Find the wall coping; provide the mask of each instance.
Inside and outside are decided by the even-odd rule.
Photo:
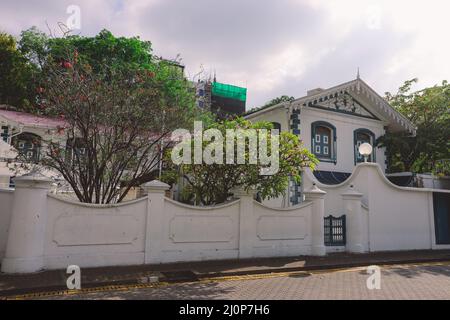
[[[337,189],[346,185],[352,182],[358,174],[362,167],[369,167],[376,168],[378,175],[385,184],[392,188],[399,190],[406,191],[427,192],[431,192],[450,193],[450,190],[442,189],[422,188],[404,187],[398,186],[394,184],[387,179],[378,163],[361,163],[357,164],[352,173],[345,181],[339,184],[334,185],[330,185],[324,184],[319,181],[315,178],[310,170],[305,170],[307,177],[318,186],[322,188],[329,189]]]
[[[141,186],[141,187],[147,191],[151,192],[152,191],[165,191],[170,189],[170,186],[167,184],[158,180],[153,180],[151,181],[146,183]]]
[[[74,200],[69,199],[53,194],[48,193],[47,196],[48,197],[64,203],[70,204],[82,207],[95,208],[109,208],[122,207],[130,205],[141,202],[143,202],[147,201],[147,196],[140,198],[120,203],[106,204],[100,204],[84,203]]]
[[[318,187],[316,183],[313,183],[312,187],[309,189],[304,191],[303,193],[306,195],[325,195],[326,193],[326,191],[322,190]]]

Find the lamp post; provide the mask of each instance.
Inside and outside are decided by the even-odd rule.
[[[372,154],[373,149],[371,145],[368,143],[364,143],[360,145],[358,150],[360,154],[364,157],[364,162],[367,162],[368,158],[368,156]]]

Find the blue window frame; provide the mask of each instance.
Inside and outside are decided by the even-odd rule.
[[[368,157],[368,162],[376,162],[376,160],[375,153],[376,155],[374,143],[375,143],[375,134],[369,130],[364,128],[359,128],[361,129],[356,129],[354,132],[354,163],[356,164],[362,162],[364,162],[364,158],[359,152],[359,146],[364,143],[368,143],[372,145],[373,149],[373,150],[372,154]]]
[[[2,140],[5,142],[8,142],[8,126],[2,126],[1,129],[0,135]]]
[[[336,128],[332,124],[322,121],[319,121],[312,123],[311,130],[312,152],[320,161],[336,163],[336,152],[337,154],[336,145]]]

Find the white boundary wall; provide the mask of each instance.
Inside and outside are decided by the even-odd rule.
[[[16,191],[0,191],[0,253],[2,257],[2,272],[25,273],[48,269],[65,268],[71,264],[87,267],[165,263],[172,262],[308,255],[324,255],[332,250],[324,246],[324,216],[331,214],[338,217],[345,213],[347,224],[347,247],[337,249],[358,253],[372,251],[430,249],[449,249],[450,245],[436,245],[434,227],[433,192],[442,192],[450,194],[448,190],[421,189],[398,187],[387,180],[378,164],[364,163],[357,166],[348,180],[339,185],[332,186],[320,184],[309,171],[305,172],[304,179],[306,201],[298,206],[286,208],[271,208],[253,200],[253,192],[238,190],[234,193],[238,200],[214,207],[195,207],[179,203],[165,197],[165,193],[169,186],[158,181],[153,181],[143,186],[148,196],[137,200],[115,205],[101,205],[83,204],[48,194],[51,182],[44,177],[27,175],[15,179]]]
[[[44,255],[44,261],[45,267],[50,269],[66,267],[71,264],[90,267],[112,265],[142,264],[144,260],[145,240],[145,228],[147,204],[146,198],[125,203],[121,205],[113,205],[105,206],[99,205],[83,204],[66,200],[53,195],[48,195],[48,214],[46,226],[46,233]]]
[[[286,209],[273,209],[253,201],[253,193],[238,190],[234,193],[239,199],[223,205],[211,207],[196,207],[182,204],[165,197],[165,191],[170,187],[158,181],[153,181],[143,186],[148,196],[140,199],[120,204],[110,205],[83,204],[47,193],[51,182],[42,176],[23,176],[15,180],[16,188],[15,192],[0,192],[1,206],[0,217],[9,227],[9,231],[0,228],[0,240],[5,252],[2,262],[2,271],[10,273],[25,273],[48,269],[64,268],[72,264],[85,267],[148,264],[175,262],[281,256],[294,256],[304,254],[324,255],[323,234],[323,192],[315,188],[310,193],[310,201],[299,206]]]
[[[338,217],[344,214],[350,215],[347,219],[347,241],[350,234],[356,231],[349,226],[351,222],[351,212],[346,207],[346,201],[342,198],[351,185],[361,194],[361,226],[363,251],[382,251],[428,249],[449,249],[450,245],[436,245],[435,236],[433,202],[433,192],[450,193],[450,190],[442,190],[400,187],[391,183],[384,175],[379,165],[372,163],[363,163],[357,165],[351,176],[344,182],[338,185],[327,185],[319,183],[310,171],[306,171],[304,175],[304,187],[309,188],[313,183],[326,192],[325,199],[325,216],[332,215]],[[351,251],[348,246],[352,244],[347,243],[347,251]]]

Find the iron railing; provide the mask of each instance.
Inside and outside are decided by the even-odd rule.
[[[335,217],[331,215],[324,218],[324,226],[325,246],[344,246],[346,243],[346,218],[345,214],[340,217]]]

